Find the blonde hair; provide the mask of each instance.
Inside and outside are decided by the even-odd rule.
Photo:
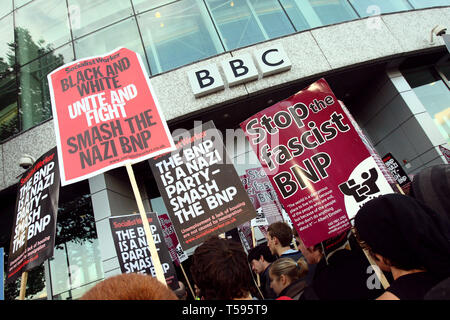
[[[282,275],[286,275],[291,281],[295,281],[303,277],[307,274],[308,270],[308,265],[304,257],[302,257],[296,262],[290,258],[281,258],[272,263],[270,267],[270,273],[274,276],[279,277]]]

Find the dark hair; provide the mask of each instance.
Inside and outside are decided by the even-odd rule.
[[[392,266],[403,270],[424,269],[440,277],[448,277],[450,273],[450,224],[443,216],[438,214],[427,206],[411,197],[397,194],[386,194],[369,201],[359,210],[355,217],[355,225],[357,238],[363,248],[367,249],[372,256],[378,254],[387,259]]]
[[[178,300],[178,299],[174,292],[161,282],[149,275],[132,273],[128,274],[122,274],[108,278],[100,282],[93,287],[82,296],[80,300]]]
[[[203,298],[209,300],[230,300],[236,298],[242,298],[251,292],[252,284],[251,285],[252,278],[247,261],[247,256],[240,243],[230,240],[223,239],[213,236],[206,240],[203,244],[196,248],[194,253],[190,270],[195,283],[200,290]]]
[[[248,262],[252,263],[250,262],[253,260],[259,260],[262,255],[264,259],[264,260],[270,263],[276,260],[276,256],[272,255],[269,248],[266,243],[257,246],[251,249],[250,250],[248,254]]]
[[[269,235],[272,237],[276,237],[279,241],[282,247],[283,246],[284,247],[289,246],[292,241],[293,237],[293,233],[292,230],[288,224],[283,222],[276,222],[269,225],[269,226],[267,230]]]

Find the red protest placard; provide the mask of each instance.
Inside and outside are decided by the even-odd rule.
[[[348,218],[354,216],[362,204],[379,195],[394,192],[382,173],[325,80],[321,79],[294,95],[260,112],[243,122],[241,126],[250,142],[274,188],[305,245],[310,246],[340,234],[352,227]]]
[[[138,54],[125,48],[119,48],[110,53],[100,56],[82,59],[62,66],[48,75],[54,121],[61,172],[61,185],[70,184],[123,165],[128,162],[138,162],[174,149],[174,144],[166,123],[154,94],[141,58]]]

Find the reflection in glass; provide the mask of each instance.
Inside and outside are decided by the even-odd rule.
[[[16,37],[18,44],[18,59],[20,66],[70,41],[71,40],[66,2],[58,0],[36,0],[31,3],[18,9],[15,14],[16,20]]]
[[[284,35],[295,32],[278,1],[272,0],[235,0],[231,1],[213,0],[207,0],[206,3],[208,4],[213,20],[218,28],[223,41],[227,50],[230,50]]]
[[[15,62],[14,43],[14,33],[13,18],[12,14],[0,19],[0,73],[6,72],[10,67],[14,66]]]
[[[450,142],[450,90],[438,75],[435,70],[430,67],[422,67],[415,69],[403,71],[402,72],[404,76],[417,96],[424,106],[427,111],[431,116],[439,130],[449,144]]]
[[[296,0],[279,0],[285,10],[290,19],[294,25],[296,31],[301,31],[322,25],[318,18],[314,21],[310,21],[308,22],[305,16],[296,4]]]
[[[101,0],[68,0],[71,26],[74,38],[76,38],[100,28],[113,23],[119,20],[130,16],[133,14],[130,1],[112,0],[107,1]]]
[[[319,1],[315,0],[280,0],[298,31],[333,24],[358,18],[358,16],[347,1],[343,0],[323,0]]]
[[[1,18],[12,11],[12,0],[3,0],[1,5],[0,8],[0,18]]]
[[[10,74],[0,80],[0,141],[4,140],[14,134],[19,132],[19,117],[17,105],[17,93],[16,78],[14,74]]]
[[[20,86],[21,117],[22,130],[28,129],[52,117],[50,97],[48,86],[47,75],[56,68],[64,64],[73,60],[73,53],[71,44],[42,56],[38,59],[22,67],[19,74]]]
[[[140,54],[143,60],[143,61],[148,73],[148,67],[146,62],[145,64],[145,56],[144,51],[137,26],[135,17],[125,20],[82,38],[75,41],[75,53],[77,59],[105,54],[113,50],[118,47],[124,47]]]
[[[33,0],[14,0],[14,7],[17,8],[22,6],[32,1]]]
[[[412,8],[409,3],[405,0],[390,1],[382,0],[350,0],[351,3],[361,17],[364,17],[394,12],[413,9]]]
[[[141,13],[144,11],[152,9],[177,1],[184,1],[182,0],[154,0],[150,1],[146,0],[132,0],[134,7],[136,13]]]
[[[411,4],[412,4],[414,8],[418,9],[422,8],[426,8],[436,6],[446,6],[450,5],[450,0],[409,0]]]
[[[223,51],[220,42],[204,6],[203,2],[199,0],[183,0],[149,11],[138,16],[138,21],[151,68],[152,74],[163,72],[180,66],[212,56]]]
[[[98,241],[90,194],[78,195],[82,192],[88,192],[88,186],[83,185],[77,184],[77,195],[69,192],[61,194],[69,199],[60,201],[59,205],[54,257],[50,261],[50,265],[52,288],[52,293],[55,299],[77,299],[96,282],[104,278]]]

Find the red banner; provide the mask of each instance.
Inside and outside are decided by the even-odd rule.
[[[245,121],[241,125],[281,201],[305,245],[310,246],[342,233],[351,227],[348,215],[352,217],[363,203],[381,194],[393,192],[375,161],[372,157],[325,80],[321,79],[293,96],[262,111]]]
[[[125,48],[120,48],[106,55],[82,59],[62,66],[48,75],[54,121],[61,172],[61,185],[70,184],[123,165],[127,162],[138,162],[174,149],[174,144],[166,123],[154,94],[141,58],[138,54]]]

